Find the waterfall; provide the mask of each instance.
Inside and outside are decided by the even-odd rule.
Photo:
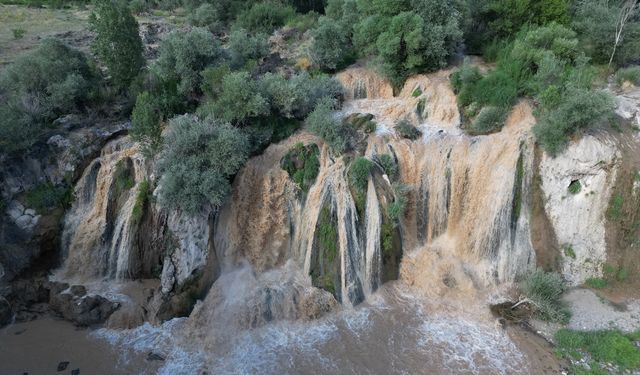
[[[109,142],[103,149],[100,156],[86,168],[75,189],[76,200],[65,218],[62,239],[63,254],[66,259],[62,272],[64,277],[85,280],[98,277],[115,278],[127,278],[131,276],[130,271],[132,259],[135,255],[132,250],[134,246],[133,241],[137,223],[133,222],[132,216],[139,184],[146,178],[146,170],[143,160],[138,153],[137,145],[130,141],[127,136]]]

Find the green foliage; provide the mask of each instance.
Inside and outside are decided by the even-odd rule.
[[[312,32],[314,42],[311,48],[311,55],[314,62],[323,70],[334,71],[342,68],[350,63],[353,59],[354,52],[349,38],[350,34],[347,28],[343,23],[327,17],[321,17],[317,26]]]
[[[249,8],[240,13],[237,19],[237,25],[253,33],[258,33],[271,34],[277,28],[285,25],[289,19],[294,17],[295,11],[291,6],[283,4],[277,1],[268,0],[255,3]]]
[[[637,333],[626,334],[616,330],[592,331],[577,331],[566,329],[561,329],[554,335],[554,340],[556,344],[556,350],[559,355],[566,358],[570,358],[574,360],[580,360],[583,356],[588,355],[594,362],[590,363],[592,368],[604,370],[603,364],[608,363],[617,366],[621,371],[640,368],[640,351],[634,343],[637,339]]]
[[[165,147],[158,164],[158,171],[162,174],[159,201],[163,206],[171,208],[179,208],[190,213],[196,212],[203,206],[209,204],[215,206],[220,206],[230,191],[229,180],[247,160],[249,147],[247,136],[237,129],[228,124],[210,117],[203,120],[193,115],[184,115],[173,118],[169,124],[169,131],[165,139]]]
[[[131,216],[133,223],[139,223],[141,220],[144,212],[144,208],[152,192],[149,181],[145,178],[139,185],[137,194],[135,202],[133,207]]]
[[[395,126],[395,130],[397,134],[404,138],[414,140],[420,137],[423,134],[417,128],[413,126],[409,120],[405,119],[402,119],[397,122]]]
[[[369,177],[373,166],[373,163],[368,159],[364,157],[357,157],[352,163],[350,169],[350,181],[352,186],[357,190],[361,192],[366,191]]]
[[[578,33],[581,43],[581,47],[596,64],[608,64],[612,52],[616,34],[616,26],[621,11],[621,7],[624,2],[620,1],[582,0],[575,3],[575,14],[573,18],[573,27]],[[625,65],[630,62],[636,61],[640,53],[640,19],[638,19],[636,9],[636,17],[631,17],[623,30],[623,36],[614,57],[614,63],[619,66]]]
[[[620,220],[622,216],[622,210],[624,202],[624,197],[620,193],[616,193],[612,195],[607,212],[607,217],[611,220]]]
[[[546,273],[541,270],[536,270],[528,276],[520,286],[524,294],[533,302],[536,313],[541,319],[556,322],[565,323],[569,317],[569,313],[560,299],[565,290],[565,286],[561,277],[556,273]]]
[[[355,129],[362,131],[367,134],[375,132],[377,125],[373,120],[375,116],[371,114],[354,113],[342,119],[343,124],[351,126]]]
[[[516,172],[514,184],[515,188],[514,195],[512,216],[514,224],[516,223],[520,216],[521,211],[522,207],[522,188],[524,177],[524,165],[523,156],[521,152],[516,163]]]
[[[135,186],[135,182],[132,173],[131,169],[121,159],[116,165],[113,178],[114,194],[115,197],[119,197],[122,193],[131,189]]]
[[[205,28],[211,32],[220,32],[223,28],[223,23],[220,18],[221,18],[218,9],[214,4],[208,3],[204,3],[189,13],[188,20],[190,24],[197,27],[201,27]]]
[[[332,0],[327,3],[326,15],[335,22],[322,21],[317,32],[323,44],[317,47],[316,55],[323,57],[318,61],[329,61],[322,64],[328,69],[335,69],[347,57],[350,44],[352,44],[360,57],[374,56],[376,64],[384,75],[398,87],[411,74],[437,69],[445,66],[449,58],[461,40],[460,13],[454,2],[437,0],[413,0],[389,2],[380,2],[376,0]],[[351,38],[351,43],[342,43],[346,38]],[[332,42],[330,38],[337,38]]]
[[[316,107],[308,116],[305,121],[305,124],[310,131],[323,139],[330,146],[332,150],[340,154],[347,150],[353,137],[352,130],[348,127],[341,124],[333,117],[333,112],[335,104],[334,100],[328,98],[324,98],[319,101]]]
[[[260,80],[260,90],[263,96],[267,98],[271,105],[272,110],[282,116],[288,118],[292,118],[303,119],[312,111],[323,98],[328,98],[325,100],[336,100],[342,96],[342,85],[335,79],[326,75],[315,75],[313,77],[306,73],[294,74],[287,79],[281,74],[266,73]]]
[[[569,257],[573,259],[576,259],[576,255],[574,250],[572,246],[569,244],[567,244],[563,246],[563,251],[565,255],[565,256]]]
[[[399,184],[394,184],[394,202],[390,203],[387,209],[388,216],[394,225],[395,226],[398,224],[400,219],[404,214],[406,208],[407,200],[406,194],[407,192],[407,187]]]
[[[602,278],[588,278],[585,282],[586,285],[592,288],[597,289],[601,289],[607,286],[607,284],[608,284],[606,280]]]
[[[394,224],[394,223],[387,221],[382,223],[381,230],[381,245],[383,254],[390,255],[393,251]]]
[[[46,182],[38,185],[26,193],[25,198],[26,206],[34,209],[41,214],[45,214],[56,208],[66,208],[70,206],[73,199],[73,192],[72,188],[66,185],[56,186],[49,182]]]
[[[161,135],[162,131],[160,120],[160,115],[152,98],[148,91],[146,91],[138,95],[132,114],[132,126],[130,132],[132,139],[139,142],[143,145],[143,150],[147,155],[152,155],[160,149],[162,143],[162,139]]]
[[[623,282],[627,280],[628,276],[628,271],[624,268],[620,267],[617,273],[616,274],[616,280],[620,282]]]
[[[477,116],[473,121],[471,127],[474,133],[479,134],[485,134],[501,130],[505,122],[508,113],[505,109],[501,107],[488,106],[481,109]]]
[[[12,29],[13,38],[16,39],[22,39],[24,36],[26,32],[26,30],[19,28],[17,29]]]
[[[255,60],[259,60],[268,55],[270,51],[269,49],[268,36],[264,34],[252,34],[243,29],[238,28],[232,31],[227,44],[229,53],[231,58],[231,66],[237,68],[244,66],[248,61]]]
[[[220,63],[223,58],[223,51],[220,45],[208,31],[202,28],[194,28],[187,32],[173,32],[160,43],[159,56],[153,68],[157,75],[164,81],[177,83],[177,92],[183,96],[187,96],[199,93],[202,77],[201,72],[208,67]]]
[[[522,26],[530,24],[543,25],[553,22],[566,23],[569,21],[569,0],[489,0],[483,16],[487,18],[491,37],[507,37],[513,35],[519,31]]]
[[[543,112],[539,117],[539,121],[534,127],[534,132],[538,141],[545,149],[545,150],[553,155],[560,151],[567,142],[568,136],[581,129],[585,129],[605,119],[612,113],[614,106],[614,102],[611,96],[607,93],[603,91],[593,91],[585,89],[573,88],[568,88],[562,97],[561,102],[556,108]]]
[[[299,142],[285,155],[281,161],[281,166],[304,192],[307,192],[314,182],[319,172],[320,163],[319,162],[319,148],[314,144],[305,147],[303,143]]]
[[[379,154],[381,155],[376,155],[375,160],[378,162],[385,174],[389,177],[390,181],[394,181],[397,177],[398,171],[398,167],[392,155],[386,154]]]
[[[579,180],[574,180],[573,182],[572,180],[568,187],[568,191],[569,193],[574,195],[579,193],[580,192],[582,188],[581,184]]]
[[[61,115],[78,109],[93,97],[93,86],[96,81],[96,75],[82,52],[70,48],[57,39],[46,39],[38,49],[19,58],[4,70],[0,76],[0,152],[16,152],[26,149],[39,139],[49,121]]]
[[[626,81],[627,81],[635,85],[640,85],[640,66],[630,66],[632,67],[623,68],[618,70],[615,75],[616,82],[620,87]]]
[[[318,220],[318,239],[324,255],[329,263],[333,262],[338,254],[338,234],[336,225],[332,218],[330,205],[325,203],[322,208]]]
[[[241,123],[250,117],[265,116],[269,114],[270,110],[268,101],[261,93],[259,89],[259,83],[251,79],[247,72],[233,72],[223,77],[222,82],[221,91],[217,99],[212,102],[209,106],[203,108],[204,113],[212,113],[223,120],[232,122]]]
[[[450,79],[453,88],[457,96],[459,105],[466,106],[470,104],[475,100],[473,87],[474,88],[476,83],[483,78],[477,66],[471,65],[467,59],[463,63],[456,71],[451,74]]]
[[[143,55],[143,47],[138,28],[138,24],[125,1],[119,0],[96,0],[94,10],[89,19],[91,28],[96,34],[92,47],[95,53],[103,64],[107,67],[115,85],[121,88],[126,88],[137,76],[145,63]]]

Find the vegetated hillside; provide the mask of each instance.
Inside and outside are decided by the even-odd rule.
[[[162,280],[157,316],[162,319],[190,312],[196,298],[204,296],[222,266],[207,255],[217,250],[239,251],[237,244],[218,239],[212,223],[217,213],[246,224],[249,229],[266,230],[262,243],[228,223],[243,243],[243,254],[260,270],[282,264],[290,253],[305,248],[305,272],[311,275],[313,286],[330,293],[341,303],[359,303],[383,281],[399,278],[403,247],[423,245],[446,233],[459,235],[465,252],[486,257],[491,281],[516,281],[525,277],[534,255],[547,271],[559,272],[565,280],[551,274],[533,273],[523,287],[529,309],[545,319],[565,322],[568,317],[559,299],[565,283],[584,284],[616,294],[637,283],[638,198],[636,196],[639,164],[632,118],[625,122],[613,113],[621,101],[637,107],[636,85],[640,83],[640,12],[636,1],[446,1],[447,0],[97,1],[95,3],[38,0],[0,6],[0,274],[10,280],[36,264],[46,270],[63,261],[67,276],[123,278],[154,277]],[[315,212],[299,218],[309,237],[293,241],[268,224],[252,228],[240,193],[261,198],[264,216],[308,202],[306,208]],[[403,148],[422,137],[432,140],[419,125],[427,120],[437,131],[464,140],[453,145],[444,141],[426,144],[447,158],[419,164],[425,175],[435,175],[429,183],[409,179],[408,163],[416,172],[422,148]],[[509,172],[509,194],[501,194],[499,212],[462,210],[461,207],[479,207],[491,183],[478,184],[491,173]],[[363,249],[382,249],[379,263],[360,264],[356,250],[345,242],[362,244]],[[372,146],[370,133],[395,134],[391,153]],[[493,230],[448,228],[449,220],[469,226],[483,214]],[[527,216],[531,204],[535,254],[528,253]],[[358,272],[340,269],[337,255],[350,258]],[[360,99],[388,99],[390,112]],[[252,157],[282,156],[267,163],[246,163]],[[292,143],[289,138],[302,128],[304,143]],[[610,198],[587,205],[595,191]],[[269,259],[261,259],[253,250],[269,247]],[[313,295],[329,309],[325,294]],[[265,186],[277,190],[278,197],[270,197]],[[300,190],[290,197],[291,180]],[[484,171],[472,182],[467,175]],[[583,216],[566,217],[571,209]],[[475,152],[484,159],[467,160]],[[260,180],[262,185],[238,186]],[[415,258],[417,264],[436,260]]]

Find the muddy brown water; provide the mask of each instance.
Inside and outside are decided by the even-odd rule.
[[[40,375],[57,374],[72,374],[74,370],[79,370],[78,375],[89,374],[95,375],[128,374],[154,374],[159,364],[154,361],[146,361],[146,357],[141,353],[132,352],[125,357],[122,352],[118,352],[106,342],[91,336],[91,330],[79,328],[68,322],[51,318],[43,318],[34,321],[10,325],[0,330],[0,374],[7,375],[18,374]],[[58,371],[59,364],[66,369]],[[68,362],[66,368],[61,362]]]

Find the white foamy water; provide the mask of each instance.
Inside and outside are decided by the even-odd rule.
[[[269,323],[259,328],[243,330],[226,343],[213,346],[194,340],[186,318],[174,319],[157,328],[147,324],[132,330],[120,331],[103,329],[94,334],[106,340],[124,352],[152,352],[167,357],[159,374],[196,374],[205,371],[211,374],[457,374],[507,374],[527,372],[527,361],[506,334],[489,320],[474,316],[473,312],[448,311],[415,297],[410,290],[397,283],[385,286],[365,303],[355,308],[344,308],[322,319],[311,321],[282,321]]]

